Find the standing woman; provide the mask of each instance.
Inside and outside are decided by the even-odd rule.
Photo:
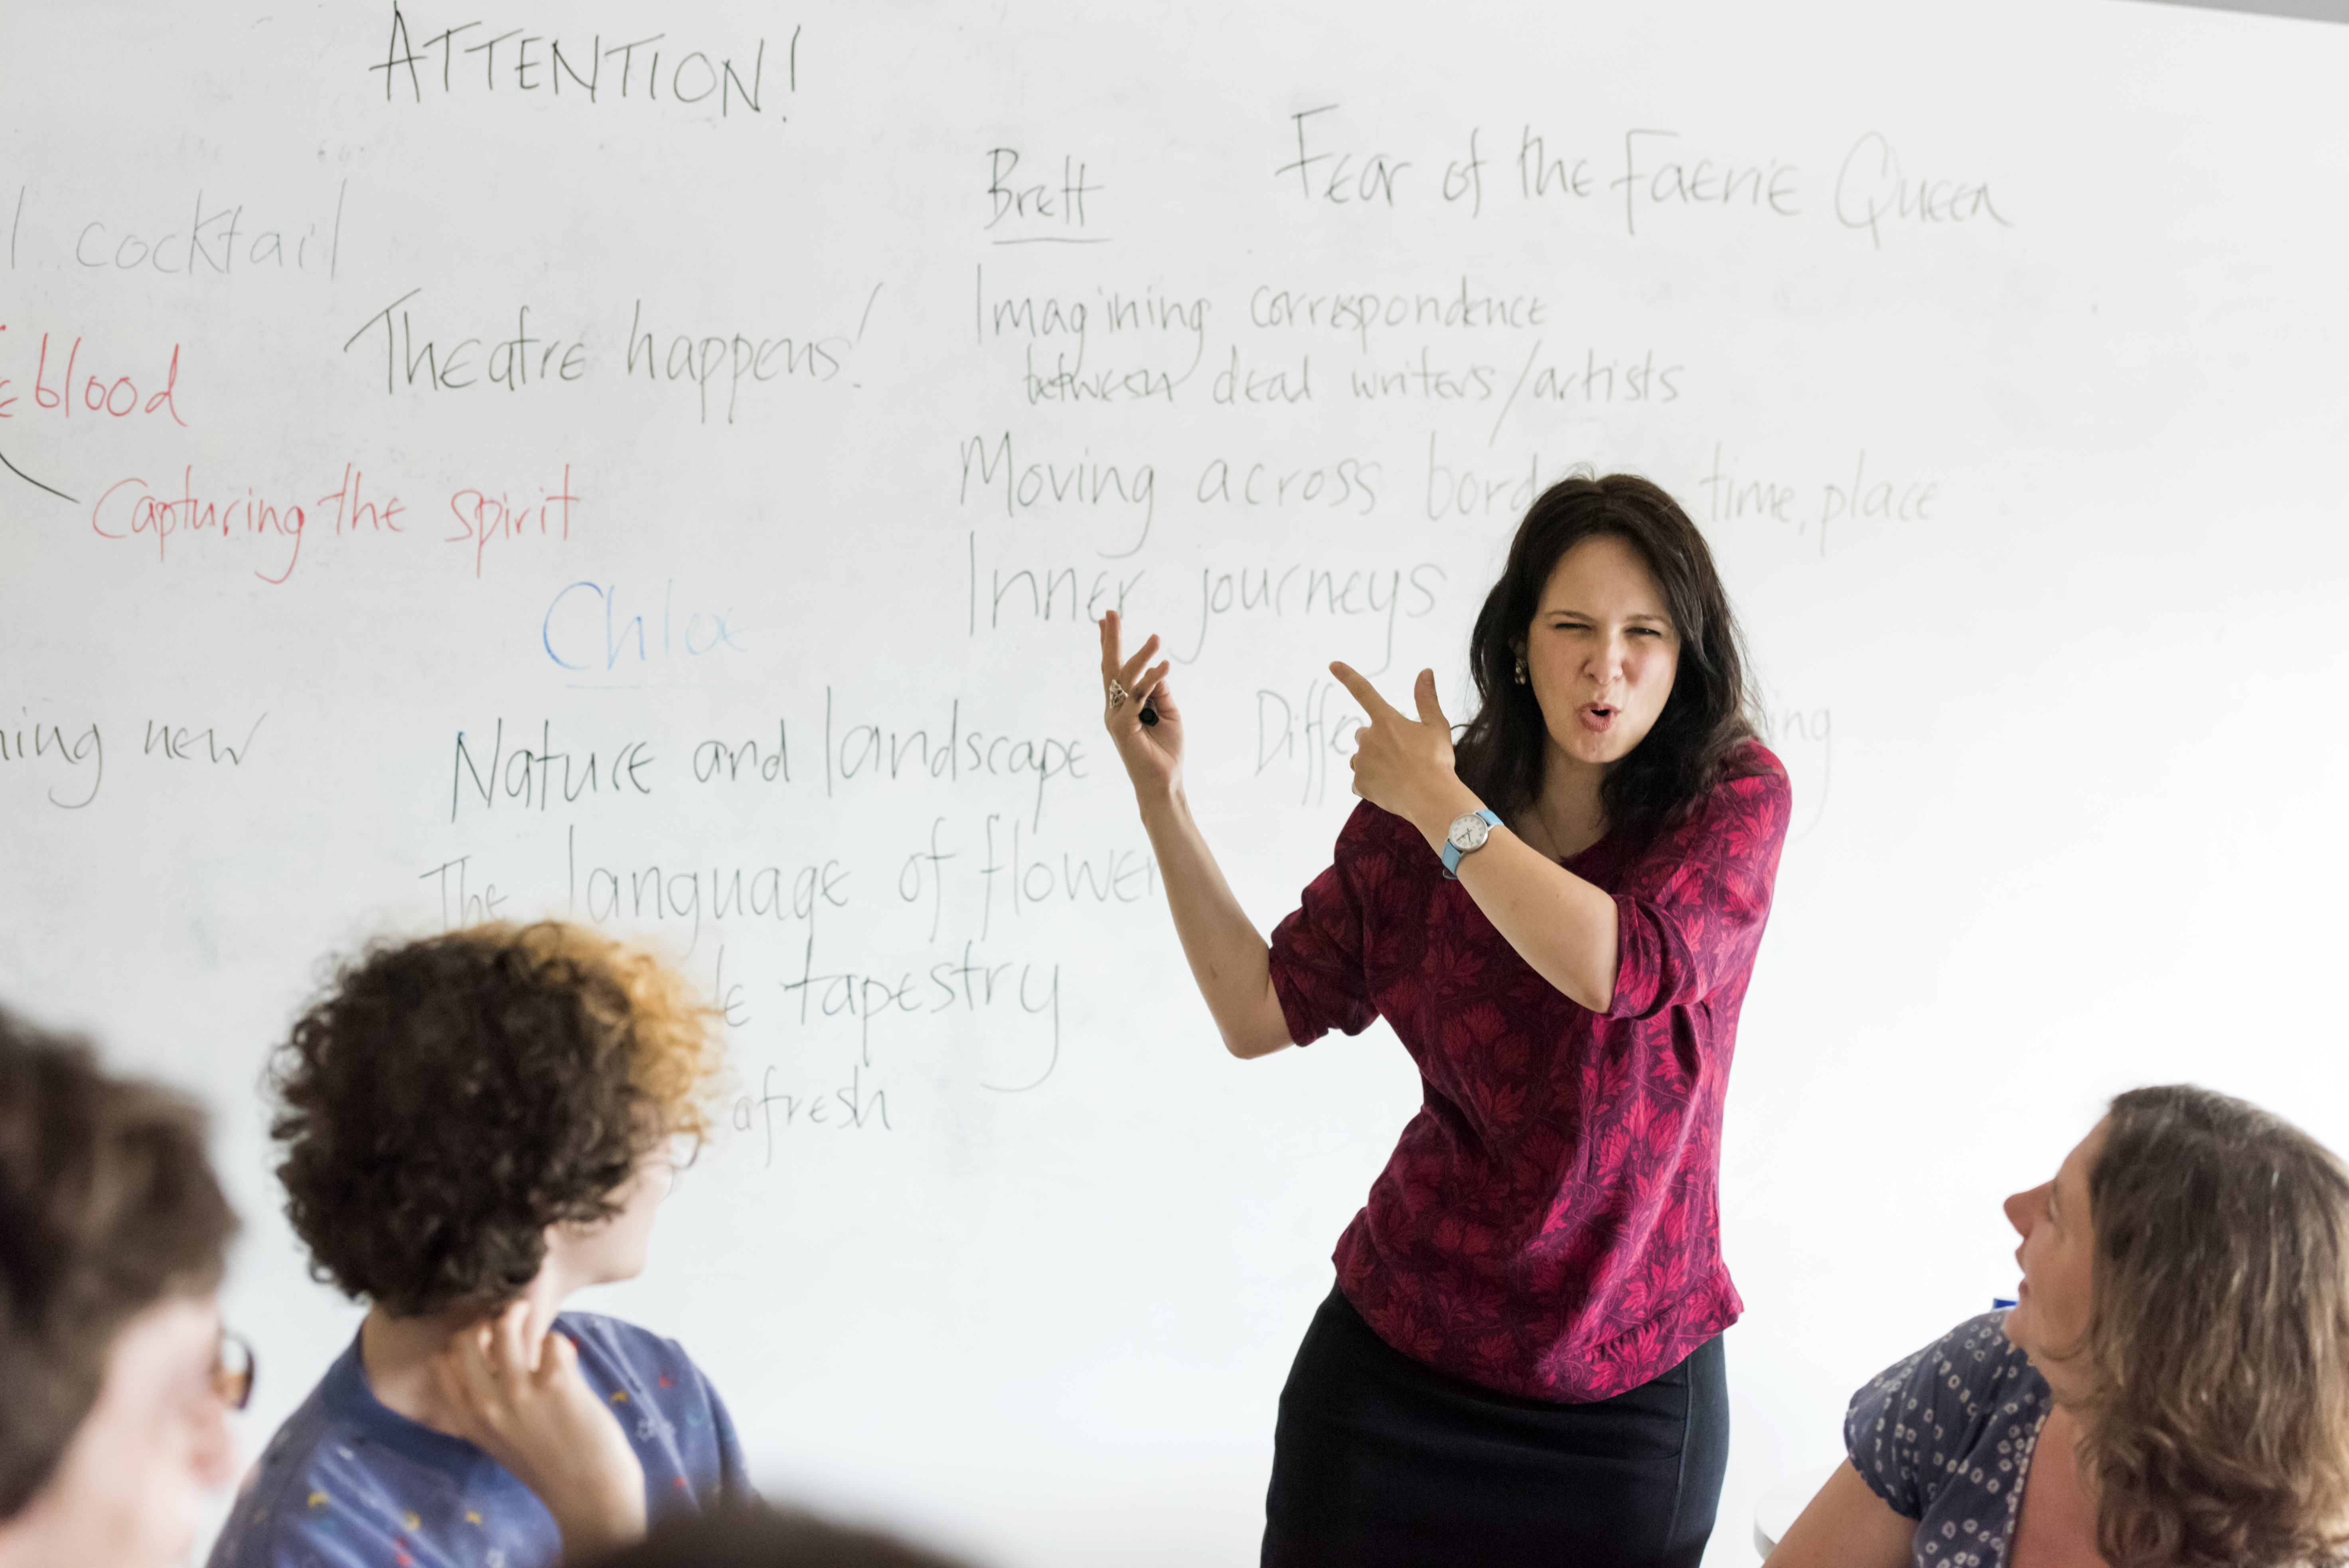
[[[1334,859],[1265,943],[1231,892],[1193,819],[1181,779],[1183,726],[1154,637],[1127,659],[1114,613],[1101,623],[1108,725],[1136,790],[1185,955],[1229,1051],[1250,1058],[1385,1017],[1421,1068],[1425,1100],[1336,1249],[1337,1285],[1310,1323],[1279,1404],[1264,1564],[1695,1565],[1711,1530],[1727,1450],[1727,1407],[1720,1334],[1743,1310],[1719,1252],[1717,1189],[1722,1107],[1739,1012],[1768,910],[1791,798],[1782,766],[1754,737],[1735,623],[1703,538],[1671,497],[1640,478],[1619,475],[1560,482],[1530,508],[1475,626],[1470,659],[1482,707],[1456,745],[1425,670],[1409,719],[1343,664],[1330,666],[1369,714],[1353,763],[1359,805],[1339,836]]]

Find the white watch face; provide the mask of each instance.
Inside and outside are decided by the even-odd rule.
[[[1488,838],[1490,828],[1488,823],[1480,815],[1469,814],[1455,819],[1449,826],[1446,836],[1447,842],[1463,853],[1472,852],[1482,847]]]

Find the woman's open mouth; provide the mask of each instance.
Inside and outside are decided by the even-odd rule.
[[[1619,709],[1609,704],[1594,703],[1585,705],[1578,711],[1578,718],[1586,730],[1595,733],[1603,733],[1609,730],[1620,712]]]

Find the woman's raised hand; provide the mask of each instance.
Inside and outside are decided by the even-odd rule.
[[[1182,720],[1165,681],[1172,660],[1149,663],[1161,646],[1157,636],[1151,636],[1130,659],[1123,654],[1121,617],[1112,609],[1100,621],[1104,722],[1138,794],[1168,794],[1180,784]],[[1155,723],[1143,722],[1144,704],[1155,714]]]
[[[1467,795],[1455,773],[1451,724],[1440,708],[1433,670],[1422,670],[1413,687],[1418,717],[1415,722],[1384,701],[1367,679],[1342,662],[1332,662],[1330,671],[1361,705],[1371,721],[1355,732],[1356,751],[1350,762],[1354,775],[1353,793],[1384,810],[1423,826],[1426,819],[1440,814],[1445,821],[1464,808],[1459,802]]]

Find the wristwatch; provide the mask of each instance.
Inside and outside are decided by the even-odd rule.
[[[1489,809],[1481,809],[1456,817],[1448,826],[1442,854],[1445,879],[1456,879],[1457,868],[1462,857],[1483,847],[1488,839],[1491,828],[1505,826],[1501,818]]]

